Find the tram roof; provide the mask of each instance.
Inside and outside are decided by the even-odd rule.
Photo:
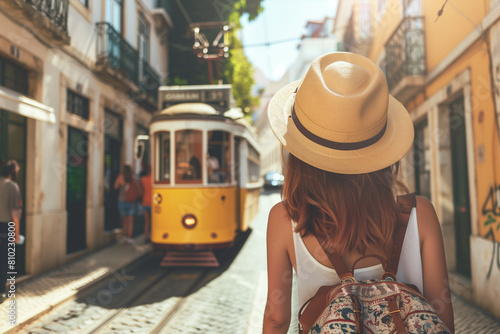
[[[167,108],[163,109],[159,114],[166,115],[175,115],[184,114],[189,113],[187,114],[210,115],[218,115],[219,113],[211,106],[207,104],[201,103],[180,103],[182,104],[177,104]]]
[[[180,103],[182,104],[177,104],[164,109],[157,114],[153,116],[153,122],[157,121],[189,119],[193,120],[197,119],[204,120],[208,119],[221,121],[230,120],[242,125],[247,122],[244,119],[244,115],[240,108],[232,108],[222,113],[218,111],[210,105],[203,103]]]
[[[218,111],[210,105],[203,103],[182,103],[166,108],[153,116],[152,122],[179,120],[212,120],[226,122],[230,122],[237,125],[244,126],[250,134],[250,136],[255,138],[257,135],[256,131],[245,119],[241,108],[232,108],[223,113]],[[256,141],[255,140],[254,146],[259,152],[260,150]]]

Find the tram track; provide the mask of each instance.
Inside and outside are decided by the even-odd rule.
[[[185,312],[183,305],[186,301],[188,306],[193,295],[227,270],[239,252],[251,230],[237,238],[233,247],[215,251],[220,267],[160,267],[161,258],[159,254],[149,254],[131,265],[112,273],[105,279],[88,287],[72,299],[60,305],[51,312],[23,329],[21,333],[26,334],[31,333],[50,332],[79,334],[98,333],[162,333]]]
[[[177,312],[190,295],[225,270],[233,259],[248,236],[247,234],[238,241],[238,246],[228,249],[223,250],[218,256],[222,266],[217,268],[197,267],[179,267],[170,269],[161,277],[142,291],[129,299],[126,305],[119,309],[98,325],[94,327],[91,331],[87,331],[81,334],[91,333],[102,334],[130,332],[136,332],[156,334],[162,333],[165,327],[167,327],[170,320],[174,318]],[[156,312],[159,317],[154,317]]]
[[[204,268],[184,268],[170,270],[146,288],[139,291],[127,301],[123,307],[115,311],[105,319],[97,325],[82,333],[93,333],[100,334],[121,332],[122,327],[130,330],[139,330],[145,333],[158,333],[168,322],[171,318],[175,316],[176,311],[180,308],[185,299],[192,291],[206,276],[212,270]],[[159,309],[163,315],[159,318],[144,315],[156,313]],[[176,290],[173,295],[172,290]]]

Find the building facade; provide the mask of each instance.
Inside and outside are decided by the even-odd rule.
[[[431,200],[434,204],[442,226],[451,286],[454,291],[500,318],[500,196],[499,112],[500,16],[499,1],[474,2],[465,0],[445,1],[417,0],[368,0],[346,1],[339,0],[335,32],[344,50],[362,54],[377,62],[385,72],[391,94],[406,106],[415,124],[415,141],[412,149],[403,161],[403,179],[410,189]]]
[[[26,236],[26,241],[17,253],[18,273],[34,275],[61,265],[78,256],[102,247],[115,240],[122,231],[116,205],[116,194],[113,183],[123,164],[132,164],[138,174],[140,170],[133,158],[133,143],[135,135],[147,132],[150,119],[157,106],[157,88],[167,77],[167,37],[173,23],[160,1],[148,0],[9,0],[0,2],[0,158],[19,160],[22,172],[18,180],[24,199],[24,210],[20,232]]]

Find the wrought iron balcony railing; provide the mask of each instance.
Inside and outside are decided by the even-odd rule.
[[[153,99],[156,104],[158,97],[158,90],[160,83],[160,78],[154,69],[150,66],[148,62],[143,60],[142,63],[142,71],[141,82],[140,86],[141,90],[145,92],[147,96]]]
[[[97,60],[98,64],[106,64],[110,66],[130,80],[137,86],[139,86],[139,56],[137,51],[107,22],[96,23],[97,33]]]
[[[405,77],[414,76],[424,76],[427,70],[426,65],[426,55],[424,25],[424,17],[406,17],[400,24],[388,41],[385,47],[386,56],[385,59],[385,68],[388,85],[390,90],[400,83]]]
[[[25,0],[27,4],[33,6],[39,13],[48,18],[51,22],[62,30],[62,31],[67,32],[68,6],[68,0]]]

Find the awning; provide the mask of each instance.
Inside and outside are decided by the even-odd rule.
[[[18,93],[4,87],[0,87],[0,109],[4,109],[11,112],[19,114],[23,116],[42,121],[54,124],[56,123],[55,111],[54,109]]]

